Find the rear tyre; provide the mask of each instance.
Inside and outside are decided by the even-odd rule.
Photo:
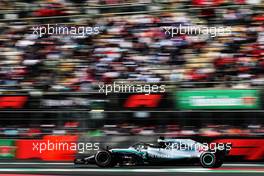
[[[207,168],[214,168],[217,164],[216,156],[212,153],[203,153],[200,158],[200,165],[201,163],[202,167]]]
[[[95,158],[95,162],[97,166],[102,167],[114,167],[116,164],[113,154],[109,151],[100,151],[96,153]]]

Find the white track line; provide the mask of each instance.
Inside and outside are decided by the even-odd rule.
[[[0,172],[21,172],[25,173],[26,172],[70,172],[68,173],[75,172],[100,172],[125,173],[171,173],[217,173],[221,172],[228,173],[264,173],[264,171],[252,170],[241,170],[243,171],[238,170],[226,171],[205,169],[203,168],[195,168],[175,169],[46,169],[24,168],[18,169],[20,168],[12,169],[8,169],[0,168]]]

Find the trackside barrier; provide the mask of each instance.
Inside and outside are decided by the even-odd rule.
[[[17,140],[16,143],[17,150],[16,151],[16,159],[41,159],[41,157],[40,153],[36,150],[33,149],[33,143],[41,143],[45,141],[43,140]]]
[[[41,154],[41,159],[45,161],[58,161],[58,160],[62,161],[73,160],[77,151],[77,149],[73,147],[71,149],[71,144],[76,143],[77,143],[78,137],[79,136],[73,135],[57,136],[53,136],[52,135],[48,136],[45,136],[43,139],[46,143],[48,145],[49,142],[50,146],[47,147],[53,148],[53,150],[44,150],[42,156]],[[57,144],[57,149],[56,150],[56,146]],[[58,146],[59,147],[61,148],[58,149]],[[51,145],[52,143],[53,145],[53,146]]]
[[[15,149],[16,151],[15,145],[15,141],[11,139],[4,139],[0,140],[0,158],[14,158],[15,156]]]
[[[46,161],[72,161],[76,155],[78,151],[70,150],[47,150],[47,149],[40,152],[39,150],[33,149],[34,145],[39,144],[44,144],[48,145],[48,141],[53,144],[58,143],[69,144],[77,141],[78,137],[76,136],[47,136],[40,140],[16,140],[16,159],[38,159]],[[227,138],[225,139],[214,139],[206,142],[211,143],[232,143],[232,148],[227,159],[233,161],[264,161],[264,139],[255,139],[249,138],[243,139]],[[110,140],[101,140],[101,145],[102,144],[108,145],[114,141],[119,141],[118,137],[114,137]],[[125,140],[121,140],[122,145],[123,147],[131,145],[134,141],[134,143],[137,141]],[[153,137],[149,137],[147,141],[150,141],[150,139],[154,139]],[[87,140],[88,143],[94,140],[92,139]],[[111,148],[119,146],[117,145],[111,146]],[[138,136],[137,139],[140,139]],[[97,142],[100,142],[98,139]],[[87,155],[88,153],[83,154]],[[142,139],[146,137],[141,138]],[[143,141],[145,140],[140,140]]]
[[[70,144],[77,143],[78,137],[79,136],[73,135],[58,136],[54,136],[50,135],[52,136],[46,136],[42,139],[32,140],[17,140],[16,143],[17,150],[16,153],[16,159],[40,159],[46,161],[64,161],[73,160],[77,151],[73,148],[69,148]]]
[[[216,143],[230,143],[232,144],[232,148],[229,154],[230,158],[235,157],[239,157],[243,160],[251,161],[255,161],[264,160],[264,139],[220,139],[213,141]]]

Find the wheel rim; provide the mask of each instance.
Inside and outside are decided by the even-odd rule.
[[[214,161],[214,157],[211,155],[206,155],[203,157],[203,161],[205,165],[211,165]]]
[[[107,163],[109,159],[109,154],[104,152],[103,153],[99,153],[97,159],[98,162],[103,163]]]

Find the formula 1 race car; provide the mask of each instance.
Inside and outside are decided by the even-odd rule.
[[[147,143],[138,143],[128,148],[124,149],[118,149],[120,148],[112,149],[99,150],[96,154],[91,156],[80,158],[76,158],[74,161],[75,164],[95,164],[100,167],[113,167],[117,165],[121,166],[126,165],[146,165],[173,164],[173,165],[182,160],[193,161],[193,162],[198,161],[202,167],[207,168],[215,168],[220,167],[223,163],[225,156],[227,156],[231,148],[231,143],[223,144],[211,143],[210,145],[205,143],[200,143],[190,139],[168,139],[160,138],[155,145]]]

